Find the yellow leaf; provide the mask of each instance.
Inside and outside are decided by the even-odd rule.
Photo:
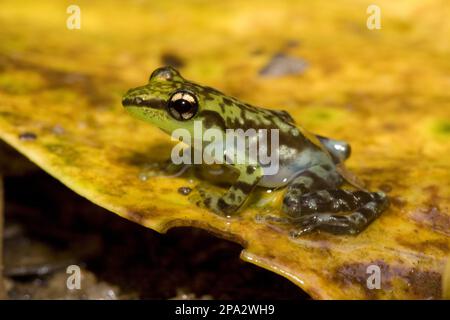
[[[359,0],[336,3],[328,1],[228,1],[140,2],[78,1],[81,15],[80,29],[66,29],[66,4],[46,0],[31,4],[24,1],[1,1],[0,10],[0,137],[77,193],[123,217],[160,232],[175,226],[191,226],[203,228],[243,245],[242,259],[273,271],[291,280],[316,299],[336,299],[441,298],[444,263],[450,252],[450,99],[449,84],[450,22],[442,1],[376,1],[381,9],[381,30],[366,29],[368,1]],[[354,151],[347,167],[362,178],[369,188],[387,191],[392,201],[392,207],[359,236],[312,234],[291,241],[284,230],[258,222],[257,215],[276,208],[282,193],[268,194],[260,191],[239,218],[228,220],[196,207],[177,191],[179,187],[193,187],[200,180],[181,177],[151,177],[151,166],[170,156],[171,140],[157,129],[132,119],[121,107],[121,96],[129,88],[144,84],[153,69],[166,62],[181,64],[184,77],[214,87],[253,104],[286,110],[310,131],[350,142]],[[281,52],[306,60],[307,66],[302,74],[278,77],[259,77],[259,72],[275,54]],[[381,270],[381,289],[368,289],[368,268],[374,264]]]

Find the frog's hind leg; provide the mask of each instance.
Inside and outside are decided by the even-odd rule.
[[[337,190],[324,190],[302,196],[299,203],[301,203],[297,218],[293,218],[292,222],[296,225],[296,229],[290,234],[295,237],[308,232],[316,230],[320,230],[335,234],[358,234],[363,230],[374,220],[388,207],[389,203],[387,196],[381,192],[354,191],[335,189]]]
[[[351,148],[349,144],[347,142],[339,140],[336,140],[318,135],[316,135],[317,137],[331,155],[335,163],[340,163],[344,161],[350,157],[351,153]]]
[[[283,212],[292,217],[297,217],[303,214],[305,205],[304,203],[305,199],[303,195],[310,194],[319,190],[336,189],[344,182],[342,178],[330,165],[324,164],[326,165],[317,165],[305,170],[290,182],[289,184],[283,200]]]
[[[305,170],[290,183],[283,200],[283,212],[289,217],[277,219],[278,221],[293,224],[296,228],[291,235],[296,236],[315,230],[321,230],[336,234],[357,234],[363,230],[388,207],[388,197],[382,192],[355,191],[338,189],[343,181],[340,175],[328,165],[318,165]]]

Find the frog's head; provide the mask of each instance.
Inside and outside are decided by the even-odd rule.
[[[175,129],[182,128],[192,131],[194,120],[202,120],[206,110],[216,105],[207,101],[205,94],[207,90],[209,101],[215,100],[211,96],[215,94],[220,95],[218,91],[208,92],[209,88],[203,87],[184,79],[179,72],[171,67],[163,67],[157,69],[151,74],[148,84],[143,86],[131,89],[124,95],[122,102],[123,106],[134,116],[158,127],[169,134]]]

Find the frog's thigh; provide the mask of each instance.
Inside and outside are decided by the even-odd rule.
[[[305,216],[297,220],[297,225],[296,229],[292,231],[291,235],[295,237],[314,230],[321,230],[335,234],[358,234],[363,230],[374,220],[388,207],[389,203],[387,196],[381,192],[370,192],[356,191],[364,198],[363,203],[359,208],[354,211],[341,214],[327,213],[317,213]]]
[[[334,189],[341,185],[343,181],[339,174],[334,169],[334,168],[328,165],[316,165],[304,171],[291,182],[288,187],[283,200],[283,212],[292,216],[298,216],[302,212],[301,208],[305,206],[305,198],[302,198],[303,195],[319,190]]]
[[[262,176],[262,170],[258,167],[250,165],[235,165],[234,167],[239,170],[240,174],[237,180],[223,196],[220,196],[206,192],[200,193],[203,199],[203,202],[206,207],[221,215],[231,215],[237,211],[244,203],[249,196],[251,192],[256,186]]]

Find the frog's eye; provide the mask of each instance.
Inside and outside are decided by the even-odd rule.
[[[171,116],[177,120],[188,120],[195,116],[198,110],[198,105],[197,98],[192,93],[185,91],[177,91],[173,93],[168,102],[168,110]]]

